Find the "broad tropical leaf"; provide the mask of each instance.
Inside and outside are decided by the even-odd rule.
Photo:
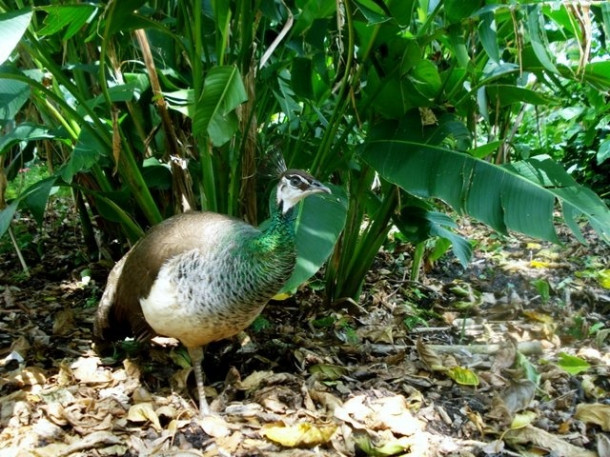
[[[298,257],[295,270],[281,292],[291,292],[310,278],[320,269],[331,253],[344,227],[347,213],[347,198],[343,189],[336,186],[331,186],[333,194],[329,196],[313,196],[305,200],[301,205],[296,228],[296,240]]]
[[[387,180],[418,196],[440,198],[457,210],[476,218],[502,233],[513,230],[554,242],[558,241],[553,222],[553,215],[556,200],[561,203],[569,226],[574,232],[577,228],[573,218],[580,212],[606,241],[610,243],[610,211],[596,195],[579,185],[559,166],[547,158],[534,158],[520,163],[502,167],[447,149],[405,140],[374,140],[367,143],[363,156],[364,160],[372,166]]]
[[[0,14],[0,42],[3,44],[0,47],[0,65],[2,65],[9,57],[12,52],[19,42],[21,38],[26,31],[32,17],[32,11],[28,9]]]
[[[9,79],[0,78],[0,121],[5,120],[12,120],[22,107],[27,101],[30,95],[30,89],[28,85],[22,82]]]
[[[193,122],[193,132],[207,134],[215,146],[220,146],[227,142],[236,131],[238,124],[237,116],[234,110],[242,103],[248,99],[239,70],[232,66],[220,66],[212,68],[206,77],[202,96],[197,105]]]
[[[52,35],[66,28],[63,38],[65,40],[69,39],[77,33],[83,25],[93,19],[98,10],[96,6],[89,4],[81,4],[77,5],[70,5],[50,6],[42,8],[49,14],[44,21],[44,25],[39,31],[39,35]]]
[[[22,123],[9,133],[1,137],[0,138],[0,156],[10,147],[17,143],[24,141],[30,141],[56,138],[47,128],[30,123]]]

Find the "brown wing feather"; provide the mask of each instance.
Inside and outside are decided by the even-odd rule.
[[[140,299],[147,296],[163,264],[169,259],[181,253],[194,249],[213,249],[216,240],[201,237],[202,228],[205,224],[216,223],[227,224],[227,229],[246,225],[243,221],[216,213],[202,212],[189,212],[172,217],[152,228],[115,266],[109,276],[106,288],[100,302],[94,324],[94,335],[99,340],[116,340],[130,335],[144,341],[156,335],[143,316]]]

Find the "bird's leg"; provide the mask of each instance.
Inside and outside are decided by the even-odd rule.
[[[199,396],[199,401],[200,415],[204,416],[209,414],[209,408],[206,400],[204,387],[202,365],[204,353],[203,347],[200,346],[196,347],[191,347],[187,348],[195,375],[196,383]]]

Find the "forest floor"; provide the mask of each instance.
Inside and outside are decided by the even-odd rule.
[[[316,280],[290,299],[271,303],[244,336],[210,345],[204,362],[208,399],[217,414],[200,419],[193,396],[194,384],[185,351],[178,346],[137,348],[124,342],[113,357],[100,358],[91,347],[92,320],[110,265],[86,262],[75,223],[55,218],[39,232],[19,220],[16,225],[32,275],[26,278],[6,236],[0,243],[0,457],[115,456],[537,456],[610,456],[610,380],[609,375],[610,248],[587,231],[587,247],[564,235],[562,246],[543,243],[520,236],[501,237],[480,225],[461,219],[460,233],[475,242],[475,255],[465,270],[450,255],[427,267],[416,283],[408,280],[412,249],[408,246],[391,242],[379,255],[359,300],[325,304],[320,284]]]

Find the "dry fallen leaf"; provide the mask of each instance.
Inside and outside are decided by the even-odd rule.
[[[421,339],[419,339],[416,344],[417,351],[419,356],[424,363],[433,371],[444,371],[445,369],[441,359],[436,353],[436,352],[427,345],[423,343]]]
[[[610,431],[610,405],[602,404],[588,404],[582,403],[577,406],[574,418],[589,424],[591,423],[600,426],[604,432]]]
[[[127,419],[133,422],[143,422],[150,421],[151,424],[156,431],[160,432],[162,428],[159,421],[159,418],[155,411],[154,411],[152,403],[137,403],[139,404],[132,405],[129,410],[127,415]]]
[[[99,357],[81,357],[74,362],[70,366],[73,376],[80,382],[88,384],[106,383],[112,381],[112,376],[109,370],[100,369],[101,362]]]
[[[56,313],[54,317],[53,326],[52,330],[54,335],[59,336],[65,336],[69,334],[75,330],[74,321],[74,311],[70,308],[65,308]]]
[[[550,433],[535,427],[529,425],[522,428],[514,430],[509,430],[504,437],[505,441],[511,444],[523,444],[530,443],[538,448],[546,450],[556,455],[564,457],[598,457],[596,452],[586,450],[580,447],[573,445]]]
[[[506,407],[510,414],[513,414],[528,407],[534,397],[536,389],[536,385],[531,381],[524,379],[516,382],[512,382],[510,386],[507,388],[502,396],[502,399]]]
[[[274,373],[271,371],[255,371],[247,377],[236,384],[236,388],[243,391],[252,391],[258,388],[263,381],[270,378]]]
[[[522,428],[530,424],[537,418],[537,414],[532,411],[525,411],[525,412],[517,414],[514,417],[510,427],[512,429],[517,429]]]
[[[14,377],[10,377],[14,383],[20,386],[27,386],[42,385],[46,383],[47,379],[44,371],[40,368],[34,366],[30,367],[27,367],[22,370],[16,375]]]
[[[310,447],[320,445],[329,441],[336,430],[337,426],[333,424],[316,425],[306,422],[302,422],[298,424],[291,425],[265,424],[262,428],[260,433],[270,440],[287,447]]]
[[[206,434],[216,438],[224,437],[228,436],[231,432],[226,422],[220,417],[213,415],[207,415],[198,421],[200,425]]]
[[[507,369],[514,365],[516,357],[517,349],[516,344],[509,338],[506,342],[500,345],[500,349],[496,354],[493,361],[492,366],[490,371],[497,374],[501,372],[503,369]]]

